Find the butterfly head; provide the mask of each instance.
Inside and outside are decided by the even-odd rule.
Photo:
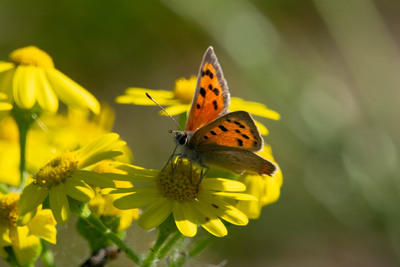
[[[186,145],[186,144],[188,140],[188,136],[186,132],[182,131],[179,131],[175,132],[175,138],[176,142],[179,146],[183,146]]]

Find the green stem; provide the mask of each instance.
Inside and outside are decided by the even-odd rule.
[[[54,256],[51,250],[48,249],[48,245],[46,241],[42,240],[41,239],[42,250],[41,254],[41,258],[46,267],[55,267],[56,265],[54,261]]]
[[[135,262],[136,264],[140,264],[140,257],[129,247],[114,233],[108,228],[106,227],[100,219],[92,215],[88,208],[86,207],[82,213],[81,211],[80,217],[108,238],[118,246],[127,256],[129,258]]]
[[[212,243],[213,243],[216,238],[215,236],[211,236],[211,235],[206,238],[198,241],[192,248],[189,253],[189,257],[194,257],[197,255],[206,248]]]
[[[183,238],[183,236],[178,230],[166,243],[160,250],[159,253],[159,257],[160,259],[164,258],[171,249],[176,243],[177,242]]]
[[[20,121],[18,122],[17,122],[19,130],[20,153],[20,184],[19,188],[21,189],[24,188],[26,181],[27,177],[26,166],[26,147],[27,135],[30,123],[26,121]]]
[[[26,181],[27,177],[28,177],[26,169],[26,151],[27,135],[29,128],[41,112],[41,109],[37,105],[32,108],[28,110],[19,108],[16,104],[13,108],[11,113],[17,124],[19,131],[20,153],[20,183],[19,187],[20,189],[24,188]]]
[[[158,256],[160,252],[160,251],[162,248],[162,246],[168,237],[170,233],[171,232],[162,231],[160,228],[159,231],[158,236],[156,242],[144,261],[142,265],[142,267],[147,267],[152,266],[153,263],[157,255]]]
[[[189,252],[189,253],[188,257],[182,257],[178,258],[176,262],[172,264],[174,265],[172,266],[183,266],[186,262],[187,260],[196,256],[197,255],[211,244],[216,238],[216,237],[210,235],[207,238],[197,241]]]

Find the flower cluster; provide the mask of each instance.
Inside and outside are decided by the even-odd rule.
[[[179,238],[190,238],[196,248],[195,236],[201,231],[204,235],[222,237],[228,235],[228,228],[226,224],[244,226],[260,216],[262,207],[279,199],[283,176],[280,170],[272,177],[246,172],[239,175],[227,174],[213,175],[184,157],[172,157],[162,170],[146,169],[132,164],[132,152],[116,133],[111,133],[115,115],[109,106],[100,104],[89,92],[55,68],[53,60],[47,53],[32,45],[16,50],[10,54],[9,61],[0,61],[0,109],[5,115],[0,121],[0,229],[0,257],[12,266],[33,264],[39,257],[49,266],[54,265],[49,246],[56,243],[57,225],[67,224],[73,215],[78,216],[77,231],[88,243],[95,258],[104,251],[113,252],[112,244],[116,244],[136,264],[149,266],[156,260],[164,257]],[[172,115],[187,115],[196,85],[196,76],[189,79],[182,78],[176,81],[173,91],[128,88],[125,94],[115,99],[119,103],[141,105],[153,105],[144,92],[151,94]],[[139,256],[123,241],[124,231],[131,226],[133,220],[137,220],[137,225],[144,229],[158,229],[159,236],[152,250],[144,257]],[[280,118],[279,114],[260,103],[248,102],[238,98],[231,98],[230,111],[246,110],[254,115],[275,120]],[[270,147],[266,146],[260,155],[276,164]],[[68,107],[68,113],[57,113],[60,99]],[[268,130],[263,124],[255,122],[263,135],[268,134]],[[115,257],[105,253],[103,260]],[[162,227],[170,222],[172,227]],[[173,232],[175,237],[168,238]]]

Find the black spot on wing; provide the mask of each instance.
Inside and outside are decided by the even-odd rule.
[[[234,125],[235,124],[240,128],[245,129],[246,128],[245,125],[244,125],[238,121],[233,121]]]
[[[249,138],[250,140],[249,136],[248,136],[244,134],[242,134],[242,137],[248,140]]]
[[[209,132],[213,135],[216,135],[216,132],[212,131]]]
[[[202,87],[200,89],[200,95],[204,98],[205,97],[206,93],[205,89]]]
[[[208,90],[212,90],[213,88],[212,84],[209,84],[208,88],[210,89]]]
[[[219,90],[216,88],[214,88],[213,91],[216,96],[219,96]]]
[[[216,100],[215,100],[212,102],[214,106],[215,111],[216,110],[218,109],[218,104]]]
[[[224,126],[223,125],[219,125],[218,128],[219,128],[224,132],[228,131],[228,129]]]
[[[243,140],[239,139],[237,139],[238,146],[241,146],[239,147],[243,146]]]

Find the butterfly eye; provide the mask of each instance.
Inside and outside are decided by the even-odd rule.
[[[182,145],[182,146],[186,144],[187,142],[187,135],[185,134],[186,133],[178,132],[175,137],[176,141],[177,141],[178,145]]]

